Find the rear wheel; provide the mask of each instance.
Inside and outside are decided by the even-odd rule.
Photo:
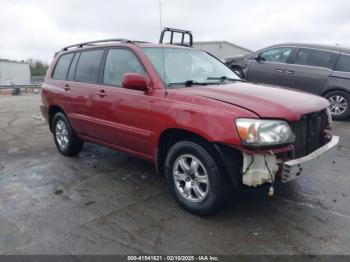
[[[228,189],[229,181],[227,181],[225,175],[221,172],[218,164],[210,152],[202,145],[188,141],[182,141],[173,145],[169,151],[165,163],[165,172],[170,190],[173,195],[180,205],[192,213],[199,215],[207,215],[212,213],[225,204],[228,194]]]
[[[329,108],[332,115],[333,119],[338,120],[344,119],[348,117],[350,114],[350,94],[347,93],[343,91],[333,91],[328,93],[324,96],[329,100],[330,104]]]
[[[76,135],[71,127],[69,122],[67,118],[63,113],[59,112],[54,116],[52,124],[54,125],[52,127],[53,135],[56,146],[60,153],[67,156],[72,156],[78,154],[81,150],[83,145],[83,141],[80,140]]]

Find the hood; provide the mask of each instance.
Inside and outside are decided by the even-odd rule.
[[[240,55],[229,57],[224,59],[226,63],[227,62],[230,62],[238,60],[243,60],[250,54],[246,54],[244,55]]]
[[[248,110],[256,114],[262,118],[274,118],[285,119],[291,121],[299,121],[300,116],[308,113],[320,111],[328,107],[329,103],[326,99],[318,96],[298,91],[291,89],[287,89],[273,86],[261,85],[237,82],[231,84],[207,86],[184,89],[180,89],[184,92],[214,100],[238,106]]]

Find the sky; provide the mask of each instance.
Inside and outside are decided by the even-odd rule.
[[[165,26],[191,30],[194,36],[194,41],[225,40],[252,50],[256,50],[274,44],[288,42],[306,42],[350,46],[350,0],[296,0],[292,1],[274,0],[137,0],[57,0],[53,1],[43,0],[0,0],[0,58],[19,60],[25,60],[31,58],[43,60],[48,63],[52,60],[54,53],[66,45],[92,40],[111,38],[124,38],[155,42],[159,40],[160,28]]]

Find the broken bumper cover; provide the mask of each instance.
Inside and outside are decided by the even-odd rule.
[[[304,174],[308,174],[312,172],[316,168],[318,163],[329,156],[334,150],[339,141],[339,136],[332,136],[332,139],[328,143],[306,156],[288,161],[283,164],[282,177],[282,182],[285,183],[290,181]]]

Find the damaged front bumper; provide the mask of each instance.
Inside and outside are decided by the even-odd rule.
[[[339,136],[332,136],[332,139],[326,144],[308,155],[300,158],[287,161],[283,163],[282,174],[282,182],[285,183],[295,179],[300,176],[304,174],[309,174],[316,170],[317,164],[324,159],[326,159],[334,150],[339,141]]]
[[[273,183],[277,180],[285,183],[295,179],[302,175],[317,172],[317,166],[319,162],[327,158],[334,150],[339,141],[339,136],[332,136],[331,140],[326,144],[309,154],[303,157],[297,159],[287,160],[277,157],[278,153],[273,151],[256,153],[250,152],[243,152],[242,183],[250,187],[255,187],[267,183]]]

